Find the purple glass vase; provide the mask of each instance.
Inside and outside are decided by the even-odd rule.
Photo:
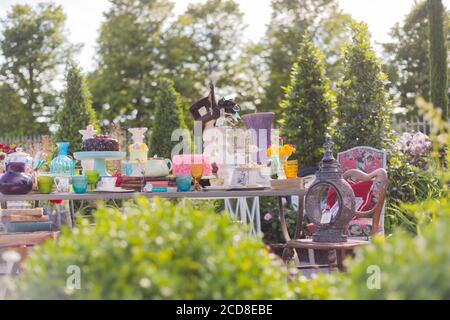
[[[0,181],[0,192],[7,195],[20,194],[25,194],[29,193],[32,189],[32,178],[28,175],[24,173],[25,169],[25,163],[19,162],[13,162],[9,163],[7,172],[1,176]]]
[[[243,115],[242,118],[244,122],[247,129],[254,130],[251,135],[251,143],[259,148],[255,159],[257,163],[262,163],[268,161],[267,150],[271,143],[271,130],[274,118],[274,113],[270,112],[264,113],[256,113]]]

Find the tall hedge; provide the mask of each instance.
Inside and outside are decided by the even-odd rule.
[[[431,72],[430,81],[430,93],[431,101],[435,107],[442,109],[442,116],[444,120],[448,119],[448,97],[447,93],[448,89],[448,76],[447,72],[448,68],[447,59],[447,47],[445,30],[444,25],[446,23],[444,18],[445,10],[441,0],[428,0],[429,33],[430,72]]]
[[[85,79],[77,65],[70,63],[66,78],[66,88],[64,94],[64,103],[63,107],[58,114],[56,119],[58,125],[58,129],[55,135],[55,141],[65,141],[70,142],[70,153],[71,153],[81,150],[82,137],[78,131],[81,129],[85,129],[87,125],[91,124],[97,127],[97,120],[95,112],[92,107],[91,96]]]
[[[283,110],[282,125],[282,134],[286,142],[293,144],[297,146],[297,150],[292,158],[298,159],[301,167],[309,167],[317,165],[323,155],[323,145],[325,142],[326,133],[329,132],[335,107],[334,97],[329,87],[329,81],[325,75],[324,67],[320,51],[314,46],[308,34],[309,33],[305,33],[299,48],[299,56],[293,66],[290,76],[290,82],[288,86],[284,88],[285,94],[285,98],[280,105]]]
[[[173,131],[179,128],[185,128],[184,117],[182,103],[179,93],[175,90],[173,81],[162,77],[159,81],[157,89],[158,90],[155,101],[156,105],[156,111],[152,129],[150,148],[150,155],[152,156],[156,154],[160,157],[170,158],[172,149],[176,143],[171,141],[171,136]]]
[[[382,66],[370,43],[370,37],[367,25],[363,23],[354,23],[352,27],[352,42],[346,46],[344,57],[344,77],[338,84],[337,100],[338,110],[338,121],[335,140],[339,150],[345,150],[357,146],[368,146],[381,149],[385,148],[392,138],[391,123],[391,112],[392,106],[386,89],[387,77],[382,71]]]

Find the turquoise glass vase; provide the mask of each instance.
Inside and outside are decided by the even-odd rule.
[[[50,171],[51,175],[56,176],[73,176],[75,169],[75,161],[68,154],[70,143],[68,142],[57,142],[58,154],[51,162],[50,167]]]

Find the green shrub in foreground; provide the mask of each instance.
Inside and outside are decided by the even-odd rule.
[[[416,210],[428,215],[441,215],[434,222],[424,227],[420,236],[415,237],[403,231],[396,232],[392,237],[385,239],[375,239],[372,245],[358,252],[356,259],[348,262],[349,274],[335,274],[331,276],[320,276],[311,281],[301,280],[296,289],[307,294],[306,298],[359,299],[450,299],[450,275],[449,271],[450,257],[450,199],[443,199],[439,201],[429,201],[416,206]],[[368,289],[367,282],[374,284],[370,278],[374,267],[379,268],[381,277],[379,289]]]
[[[197,211],[189,205],[174,205],[166,201],[155,198],[153,204],[142,198],[136,201],[136,205],[125,208],[125,213],[121,214],[118,210],[104,207],[95,212],[96,226],[90,227],[84,222],[72,232],[66,231],[54,242],[49,242],[35,249],[24,265],[26,270],[18,279],[13,294],[19,298],[50,299],[54,298],[71,299],[260,299],[289,298],[289,291],[284,268],[278,260],[273,260],[259,239],[251,238],[243,227],[232,223],[225,215],[220,216],[210,210]],[[67,268],[72,265],[80,266],[81,272],[81,290],[70,290],[65,287],[68,276]]]

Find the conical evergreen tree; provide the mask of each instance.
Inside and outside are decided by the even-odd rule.
[[[344,58],[344,78],[338,85],[337,103],[338,107],[338,121],[336,135],[336,144],[340,150],[346,150],[356,146],[367,146],[384,149],[392,139],[391,122],[391,112],[392,106],[385,88],[388,78],[382,71],[382,66],[370,43],[370,38],[367,25],[363,23],[354,23],[352,27],[352,41],[346,48]]]
[[[95,112],[92,107],[90,93],[85,79],[77,65],[71,62],[66,77],[66,87],[64,95],[64,106],[58,114],[56,119],[59,126],[55,136],[55,141],[63,141],[70,142],[70,153],[71,153],[81,150],[82,137],[78,131],[81,129],[85,129],[87,125],[91,124],[97,127],[97,121]]]
[[[449,104],[447,93],[448,89],[447,58],[447,51],[446,34],[444,26],[444,20],[445,11],[441,0],[428,0],[429,35],[430,43],[430,70],[431,74],[430,79],[430,93],[431,101],[435,107],[442,109],[442,116],[444,120],[448,120],[448,102]]]
[[[177,142],[171,141],[172,132],[179,128],[186,128],[184,118],[182,103],[180,96],[174,88],[174,84],[171,80],[164,78],[160,78],[158,85],[158,90],[155,101],[156,105],[156,111],[152,129],[150,148],[150,156],[157,155],[160,157],[170,158],[172,149]]]
[[[282,128],[282,134],[286,142],[296,145],[297,149],[296,153],[291,157],[299,160],[299,165],[304,168],[317,165],[323,156],[323,144],[325,143],[326,133],[329,132],[335,107],[334,98],[329,86],[329,81],[325,75],[323,63],[320,52],[314,45],[306,32],[300,45],[298,60],[293,65],[290,77],[290,84],[284,89],[285,93],[285,100],[280,104],[283,109]]]

